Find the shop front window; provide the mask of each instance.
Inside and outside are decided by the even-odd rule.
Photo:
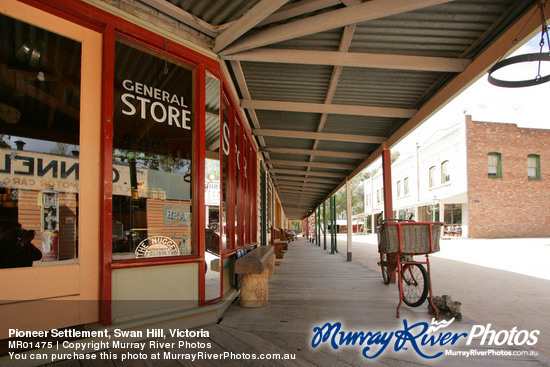
[[[462,223],[462,205],[460,204],[445,204],[445,206],[444,221],[446,225],[461,225]]]
[[[207,73],[205,79],[205,136],[206,148],[205,171],[205,209],[206,217],[205,240],[205,261],[206,265],[205,282],[205,300],[212,300],[221,296],[221,274],[220,270],[223,266],[220,260],[220,239],[223,234],[223,228],[220,227],[220,215],[224,215],[220,209],[220,181],[221,177],[220,156],[220,129],[223,128],[220,123],[220,95],[221,97],[220,81],[216,78]]]
[[[242,225],[243,207],[241,204],[243,194],[242,189],[243,183],[241,178],[242,172],[242,167],[244,163],[242,148],[242,130],[239,124],[235,120],[235,144],[236,158],[235,181],[235,228],[235,247],[242,246]]]
[[[0,268],[10,268],[57,264],[76,263],[78,256],[78,237],[80,121],[81,43],[0,14],[0,27],[2,34],[0,43]]]
[[[172,256],[197,254],[191,231],[193,215],[192,196],[194,105],[193,93],[194,87],[194,71],[189,65],[119,37],[115,46],[113,145],[113,190],[112,237],[113,259]]]
[[[229,218],[229,212],[230,188],[230,184],[229,169],[231,149],[230,141],[231,132],[229,123],[230,119],[229,107],[227,103],[223,103],[222,120],[222,150],[223,154],[222,163],[222,213],[221,222],[223,231],[222,244],[222,251],[231,247],[231,238],[230,231],[232,228],[228,228]]]

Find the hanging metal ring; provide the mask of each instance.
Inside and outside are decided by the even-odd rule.
[[[494,72],[504,67],[515,64],[526,62],[539,62],[550,61],[550,54],[546,53],[533,53],[529,54],[526,54],[513,57],[503,60],[495,64],[489,71],[488,82],[496,86],[512,88],[533,86],[542,84],[546,82],[550,81],[550,74],[543,77],[539,75],[534,79],[515,81],[507,81],[498,79],[492,76]]]

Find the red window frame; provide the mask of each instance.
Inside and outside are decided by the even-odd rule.
[[[204,210],[204,171],[205,143],[204,129],[205,121],[204,94],[205,70],[219,77],[223,92],[222,107],[226,102],[230,109],[229,122],[238,121],[242,128],[240,142],[246,140],[249,147],[249,180],[240,180],[242,193],[239,200],[240,213],[247,213],[248,240],[244,244],[255,243],[257,235],[257,217],[256,192],[257,188],[256,161],[257,150],[249,130],[245,128],[235,106],[239,105],[233,97],[219,61],[123,19],[85,2],[70,0],[19,0],[22,2],[103,34],[102,109],[102,118],[101,122],[103,159],[102,168],[103,195],[101,229],[100,284],[101,314],[100,318],[104,325],[111,324],[111,273],[113,269],[198,262],[200,266],[199,274],[203,278],[199,283],[199,288],[203,288],[204,280],[204,232],[205,221]],[[193,204],[196,209],[192,229],[196,245],[196,254],[189,256],[180,256],[134,260],[121,260],[112,262],[112,235],[112,168],[114,51],[116,34],[187,63],[195,67],[195,104],[196,118],[194,131],[196,142],[193,160]],[[230,196],[226,204],[227,209],[226,218],[230,234],[229,238],[234,242],[235,220],[234,206],[237,188],[234,181],[236,165],[235,159],[230,159],[228,171]],[[235,253],[236,243],[228,243],[228,247],[222,257],[228,257]],[[231,151],[230,156],[235,157],[235,138],[232,132]],[[234,131],[235,125],[230,123],[230,131]],[[244,199],[244,191],[248,199]],[[240,231],[244,231],[241,225]]]

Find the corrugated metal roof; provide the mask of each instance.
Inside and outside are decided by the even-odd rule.
[[[314,34],[306,37],[302,37],[285,41],[268,46],[272,48],[289,49],[308,50],[331,51],[338,51],[343,31],[343,27],[334,29]]]
[[[238,19],[261,0],[167,0],[189,13],[215,26],[231,22]]]
[[[369,68],[364,68],[344,67],[333,102],[337,104],[376,106],[410,108],[425,91],[428,88],[437,80],[440,74],[432,72],[384,70]]]
[[[326,97],[326,91],[328,87],[332,73],[332,67],[328,66],[316,65],[279,64],[271,63],[257,63],[243,62],[242,67],[252,99],[263,100],[298,101],[302,102],[323,103]]]
[[[317,131],[320,115],[321,114],[280,111],[274,111],[258,110],[256,113],[263,129],[276,129],[283,130],[296,129],[300,131],[307,131],[312,132]]]
[[[266,14],[258,26],[248,29],[221,52],[224,58],[233,58],[239,62],[244,74],[244,80],[239,80],[229,61],[227,65],[241,98],[244,94],[240,87],[246,86],[252,100],[267,102],[262,109],[255,108],[260,130],[252,133],[261,136],[263,130],[277,130],[279,136],[263,136],[260,151],[272,148],[299,149],[296,154],[276,152],[269,153],[270,160],[304,162],[302,167],[278,163],[270,165],[271,174],[276,178],[289,177],[306,180],[306,173],[312,178],[322,178],[339,182],[352,171],[314,166],[309,163],[338,164],[359,166],[364,158],[340,158],[335,155],[319,155],[318,151],[341,152],[368,155],[380,147],[380,143],[358,141],[363,137],[390,139],[397,130],[459,74],[460,70],[450,72],[433,69],[426,71],[405,70],[380,66],[335,66],[331,63],[325,64],[329,53],[342,49],[351,53],[433,57],[477,59],[485,49],[523,16],[529,10],[536,13],[537,0],[460,0],[447,2],[410,11],[399,12],[399,6],[413,6],[422,2],[405,1],[388,11],[395,14],[358,23],[344,32],[342,17],[347,8],[340,0],[325,1],[293,0],[271,15]],[[223,34],[228,25],[250,11],[260,12],[272,4],[255,0],[169,0],[174,4],[194,16],[214,26],[220,26],[216,32]],[[293,216],[305,215],[314,206],[309,199],[298,205],[304,210],[296,209],[296,200],[281,192],[283,208],[291,203]],[[251,54],[227,51],[244,45],[250,39],[262,40],[246,49],[255,54],[275,49],[272,57],[259,60],[252,58]],[[382,2],[365,2],[352,9],[353,15],[369,16],[369,6],[379,6]],[[216,140],[216,120],[207,116],[207,142]],[[284,60],[288,56],[305,57],[302,52],[316,51],[325,53],[307,61]],[[305,132],[309,132],[312,136],[289,137],[287,132]],[[314,197],[320,199],[332,190],[327,190]],[[350,42],[346,42],[347,33],[353,30]],[[333,111],[323,113],[326,103]],[[207,110],[214,100],[207,98]],[[539,14],[533,13],[530,18],[540,18]],[[208,90],[212,87],[207,85],[207,97],[212,95]],[[367,109],[350,109],[356,105]],[[272,169],[285,170],[278,174]],[[372,106],[383,110],[371,110]],[[314,20],[323,17],[323,22]]]
[[[331,133],[356,134],[365,135],[386,136],[386,135],[395,122],[395,119],[375,117],[365,116],[337,115],[329,115],[322,132]]]
[[[311,149],[313,144],[310,139],[297,139],[291,138],[269,137],[264,137],[265,142],[267,147],[280,148],[286,148],[307,149]]]

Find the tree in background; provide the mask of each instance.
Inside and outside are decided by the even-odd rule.
[[[380,168],[375,168],[369,171],[365,170],[350,180],[350,184],[352,201],[352,215],[363,213],[365,211],[364,204],[364,186],[363,182],[376,174]],[[346,189],[344,185],[336,194],[336,205],[337,219],[346,219]],[[400,155],[399,151],[391,152],[391,164],[398,160]],[[330,213],[327,209],[327,218],[330,218]]]
[[[0,135],[0,148],[6,148],[11,149],[11,147],[9,143],[5,141],[4,140],[5,135],[4,137],[4,135]]]

